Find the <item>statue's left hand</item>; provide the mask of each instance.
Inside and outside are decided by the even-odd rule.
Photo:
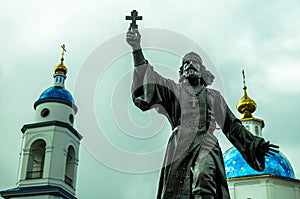
[[[276,150],[280,147],[279,146],[272,144],[271,145],[269,141],[265,142],[263,142],[260,146],[258,150],[259,150],[259,152],[264,154],[266,156],[270,156],[270,155],[274,156],[276,154],[274,153],[279,153],[279,150]]]

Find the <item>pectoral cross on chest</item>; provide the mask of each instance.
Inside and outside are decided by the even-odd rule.
[[[196,117],[197,115],[197,108],[196,107],[200,105],[198,105],[198,101],[197,97],[191,97],[193,98],[189,101],[192,103],[192,109],[193,107],[192,111],[191,109],[192,117]]]
[[[192,100],[189,101],[192,103],[192,107],[195,108],[196,106],[197,103],[198,105],[198,99],[196,97],[192,97]]]

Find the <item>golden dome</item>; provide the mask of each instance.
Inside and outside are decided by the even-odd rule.
[[[256,109],[256,105],[255,101],[254,101],[249,97],[248,96],[246,91],[247,87],[245,85],[244,87],[244,95],[242,99],[238,102],[237,106],[237,110],[243,115],[242,119],[251,118],[253,118],[252,114]]]
[[[66,66],[65,66],[63,62],[64,60],[64,52],[66,52],[64,43],[61,47],[62,49],[62,55],[60,64],[59,64],[56,66],[55,66],[54,70],[55,74],[62,74],[66,75],[68,71]]]
[[[252,115],[252,114],[256,109],[256,105],[255,101],[253,101],[249,96],[248,98],[247,92],[247,88],[245,82],[245,77],[244,70],[242,71],[243,77],[243,81],[244,85],[243,89],[244,91],[244,95],[240,101],[239,101],[237,105],[237,110],[244,116],[240,119],[244,119],[255,118]]]
[[[56,67],[55,65],[54,72],[57,74],[62,74],[66,75],[68,71],[67,68],[63,63],[63,59],[62,57],[60,64],[59,63]]]

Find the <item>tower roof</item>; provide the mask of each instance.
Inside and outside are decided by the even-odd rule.
[[[53,73],[54,81],[54,86],[48,88],[44,91],[42,93],[36,102],[35,101],[34,108],[35,108],[40,104],[46,102],[56,102],[65,104],[71,106],[77,113],[77,108],[75,104],[74,100],[70,92],[66,89],[65,90],[64,84],[66,77],[67,72],[67,68],[64,64],[64,52],[66,52],[65,48],[65,44],[61,45],[62,51],[61,61],[58,65],[54,67],[54,75]]]
[[[74,102],[74,100],[70,92],[64,88],[60,87],[56,87],[54,86],[52,87],[51,87],[42,92],[42,93],[39,98],[39,100],[44,99],[54,98],[64,100],[69,102],[73,104]]]

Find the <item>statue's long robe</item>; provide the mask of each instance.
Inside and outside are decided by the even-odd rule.
[[[194,93],[192,87],[185,83],[176,83],[169,79],[163,77],[153,70],[152,66],[147,63],[134,68],[132,91],[132,95],[135,105],[144,111],[154,108],[167,117],[173,130],[172,134],[169,140],[161,173],[157,196],[158,199],[187,199],[194,198],[194,195],[201,194],[201,187],[193,187],[193,179],[195,179],[193,168],[200,154],[210,154],[216,167],[215,176],[215,185],[208,184],[210,190],[215,190],[215,198],[226,199],[230,198],[226,178],[222,153],[218,143],[217,139],[213,134],[216,128],[216,122],[231,143],[239,150],[244,158],[250,166],[256,170],[261,171],[265,168],[264,155],[258,153],[257,149],[264,140],[252,134],[244,128],[239,119],[236,118],[226,104],[226,102],[218,91],[204,87],[204,86]],[[200,193],[195,192],[200,189]]]

